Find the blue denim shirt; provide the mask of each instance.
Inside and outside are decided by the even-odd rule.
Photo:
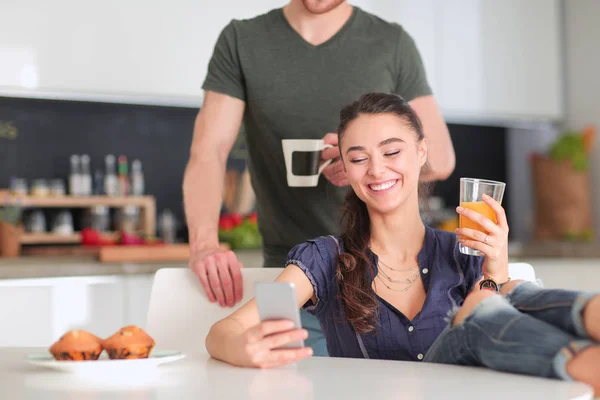
[[[335,276],[336,272],[338,251],[343,251],[343,245],[337,237],[325,236],[310,240],[296,246],[289,252],[287,264],[294,264],[301,268],[309,279],[314,289],[316,297],[316,304],[310,300],[302,307],[319,319],[327,344],[329,355],[336,357],[370,358],[400,360],[421,360],[429,348],[447,325],[446,318],[454,306],[461,306],[465,298],[482,275],[482,267],[483,257],[467,256],[458,251],[457,238],[454,233],[437,230],[427,226],[423,247],[418,255],[421,276],[426,292],[426,299],[422,309],[411,321],[393,306],[378,296],[379,310],[375,331],[358,336],[346,319],[343,303],[338,297],[338,284]],[[370,251],[368,255],[374,266],[377,266],[377,256]],[[372,282],[374,278],[373,274],[368,274],[364,277]]]

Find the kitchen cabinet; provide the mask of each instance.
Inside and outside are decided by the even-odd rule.
[[[444,115],[451,117],[476,117],[488,119],[516,119],[557,120],[563,117],[563,82],[561,38],[561,2],[557,0],[457,0],[449,1],[437,0],[436,12],[436,94]]]
[[[554,259],[534,258],[531,259],[525,258],[514,261],[530,263],[533,266],[536,273],[536,277],[540,279],[546,288],[559,288],[563,289],[584,291],[597,292],[600,285],[600,260],[596,259],[568,259],[558,258]]]
[[[139,0],[109,0],[85,9],[77,0],[58,0],[50,4],[41,0],[33,0],[29,5],[11,1],[0,4],[0,15],[6,16],[0,28],[0,96],[33,97],[186,106],[195,107],[201,104],[201,88],[216,39],[223,28],[231,19],[250,18],[282,5],[281,0],[261,0],[257,1],[225,0],[207,7],[202,1],[183,1],[175,7],[166,3],[150,3]],[[350,0],[350,3],[390,21],[401,23],[414,39],[423,59],[428,78],[445,117],[451,122],[532,120],[553,121],[563,118],[562,17],[562,0],[422,0],[417,2],[406,0]]]
[[[48,346],[58,339],[65,331],[72,329],[85,329],[105,339],[124,325],[134,324],[144,328],[146,324],[146,318],[154,274],[139,275],[105,276],[0,280],[0,319],[3,323],[0,332],[0,346]]]
[[[133,275],[120,277],[123,281],[125,293],[125,302],[124,309],[126,313],[126,324],[133,324],[143,328],[146,328],[146,321],[154,275],[155,274],[148,274],[146,275]]]
[[[122,280],[118,277],[109,277],[95,276],[89,277],[49,278],[4,280],[0,282],[0,318],[2,325],[0,332],[0,346],[49,346],[67,330],[78,328],[87,330],[105,338],[126,323],[126,311],[123,305],[125,300]]]
[[[430,84],[444,115],[448,121],[462,123],[478,122],[549,121],[560,120],[563,116],[563,93],[561,4],[560,0],[456,0],[452,1],[436,0],[426,0],[415,2],[404,0],[384,0],[370,1],[365,0],[353,3],[387,20],[400,23],[413,38],[421,54]]]
[[[436,53],[436,21],[437,15],[436,10],[437,4],[437,0],[422,0],[417,2],[409,0],[363,0],[359,1],[351,1],[351,3],[388,21],[395,22],[401,25],[412,37],[419,51],[425,67],[427,78],[434,92],[437,90],[437,77],[436,70],[437,66]]]

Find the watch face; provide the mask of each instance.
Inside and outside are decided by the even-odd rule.
[[[483,290],[487,290],[498,291],[498,287],[496,283],[493,280],[489,279],[485,279],[487,280],[483,280],[480,284],[480,289]]]

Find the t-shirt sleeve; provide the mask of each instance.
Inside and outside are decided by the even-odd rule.
[[[335,278],[335,273],[337,262],[337,241],[331,237],[323,237],[305,242],[294,247],[288,254],[288,260],[285,265],[293,264],[298,266],[306,275],[312,284],[316,296],[316,301],[315,305],[310,299],[303,307],[305,310],[313,314],[317,315],[323,311],[332,299],[334,287],[336,283]]]
[[[245,84],[240,62],[238,50],[238,42],[235,25],[235,21],[231,21],[221,32],[215,45],[212,56],[209,62],[207,74],[202,87],[205,90],[209,90],[235,97],[244,101],[246,100]]]
[[[420,53],[413,39],[408,32],[402,29],[399,38],[396,56],[397,70],[397,75],[395,93],[401,96],[407,101],[423,96],[431,95],[432,91],[428,83],[424,66]]]

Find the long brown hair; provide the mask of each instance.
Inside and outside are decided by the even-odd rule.
[[[346,196],[342,209],[341,228],[341,237],[344,247],[344,252],[338,256],[338,263],[336,275],[342,301],[344,305],[347,319],[357,333],[364,333],[374,330],[378,308],[376,296],[367,277],[367,272],[371,273],[374,278],[376,271],[367,256],[367,252],[370,240],[370,220],[366,205],[363,201],[359,199],[354,190],[350,189]],[[340,113],[340,122],[337,132],[340,145],[347,126],[361,114],[395,114],[400,118],[413,130],[418,141],[424,139],[421,123],[411,107],[403,98],[395,94],[377,93],[370,93],[362,96],[356,101],[344,107]]]

